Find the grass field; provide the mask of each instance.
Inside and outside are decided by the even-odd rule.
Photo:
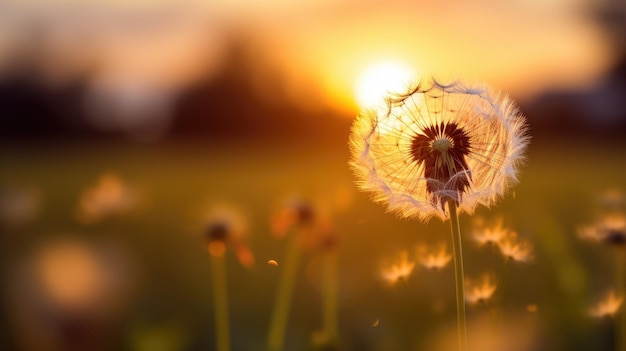
[[[210,261],[197,225],[197,214],[211,201],[231,202],[245,213],[249,223],[248,244],[256,258],[256,266],[245,270],[230,253],[227,259],[233,350],[263,350],[286,242],[270,234],[270,216],[292,193],[310,199],[333,199],[338,190],[351,196],[350,207],[332,215],[339,238],[339,325],[342,350],[445,350],[455,346],[454,270],[449,265],[439,272],[417,269],[404,284],[389,286],[379,278],[381,261],[417,244],[450,241],[449,225],[434,218],[427,224],[395,218],[354,188],[345,143],[327,146],[223,142],[211,144],[121,145],[21,145],[14,143],[0,148],[0,185],[33,188],[41,195],[41,205],[31,222],[3,226],[1,251],[3,317],[1,350],[60,350],[58,339],[68,335],[99,350],[211,350],[215,348]],[[578,227],[592,222],[599,209],[598,199],[607,188],[626,189],[626,168],[623,145],[564,142],[549,144],[538,141],[531,143],[527,165],[521,169],[521,183],[493,209],[480,209],[476,215],[504,217],[505,224],[531,240],[534,246],[534,260],[527,264],[513,264],[508,271],[503,301],[491,301],[485,306],[468,306],[469,338],[506,338],[510,350],[613,350],[612,321],[589,318],[587,311],[607,290],[616,286],[613,248],[583,241],[576,236]],[[98,247],[114,247],[116,271],[125,277],[116,289],[125,291],[114,304],[104,295],[102,303],[114,306],[105,318],[85,319],[85,331],[79,326],[64,334],[53,317],[59,311],[46,307],[45,292],[32,293],[38,287],[25,284],[29,270],[23,268],[40,250],[58,241]],[[311,337],[321,324],[321,252],[306,251],[300,267],[287,334],[287,350],[311,350]],[[113,172],[138,191],[139,203],[131,210],[88,224],[77,221],[74,214],[81,192],[92,185],[106,172]],[[465,274],[474,277],[489,271],[499,279],[505,263],[498,253],[477,247],[465,237]],[[484,331],[494,325],[515,329],[498,333]],[[471,227],[471,216],[461,215],[461,229]],[[265,263],[271,258],[279,262],[278,268]]]

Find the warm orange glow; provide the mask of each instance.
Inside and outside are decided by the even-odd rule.
[[[51,245],[41,252],[37,260],[37,268],[43,288],[52,301],[66,307],[84,306],[93,302],[100,296],[104,289],[104,282],[105,274],[100,263],[92,250],[86,245],[79,243],[68,242]]]
[[[211,255],[215,257],[221,257],[225,254],[226,248],[226,246],[224,242],[220,241],[211,241],[208,245],[208,250]]]
[[[404,92],[409,85],[416,79],[414,71],[408,66],[399,62],[393,61],[377,62],[370,66],[363,71],[357,79],[355,88],[356,100],[358,104],[361,108],[369,108],[384,103],[384,97],[390,92]]]

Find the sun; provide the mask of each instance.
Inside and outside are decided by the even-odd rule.
[[[384,102],[384,96],[390,92],[401,92],[406,89],[409,84],[416,79],[416,73],[408,66],[400,62],[394,61],[382,61],[374,64],[368,67],[361,73],[356,81],[355,90],[356,103],[362,108],[368,108],[376,106]]]

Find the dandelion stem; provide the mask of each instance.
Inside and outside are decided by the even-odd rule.
[[[459,351],[467,351],[467,339],[465,305],[464,273],[463,268],[462,245],[460,227],[458,217],[456,201],[451,199],[447,201],[449,210],[452,236],[455,273],[456,299],[457,312]]]
[[[220,255],[211,255],[212,278],[213,282],[214,300],[214,305],[216,332],[217,351],[230,351],[230,334],[228,306],[227,284],[225,260],[225,254]]]
[[[323,329],[329,345],[335,344],[338,340],[338,297],[339,281],[337,265],[337,261],[338,257],[336,248],[326,251],[325,258],[325,278],[323,312]]]
[[[277,293],[271,318],[268,339],[268,351],[282,351],[284,347],[284,341],[290,307],[294,288],[297,275],[300,257],[301,252],[298,233],[292,233],[288,245],[286,255],[284,260],[283,269]]]
[[[625,269],[626,259],[624,250],[622,248],[618,248],[615,252],[615,262],[616,266],[615,270],[615,274],[617,294],[623,298],[626,294]],[[616,327],[615,334],[617,338],[616,343],[616,350],[621,351],[626,351],[626,310],[622,307],[617,316]]]

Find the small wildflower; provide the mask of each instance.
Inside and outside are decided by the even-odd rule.
[[[613,317],[617,313],[620,308],[623,301],[623,297],[619,297],[611,290],[602,301],[588,310],[588,314],[592,317],[597,318]]]
[[[445,244],[441,244],[437,249],[433,249],[425,246],[418,246],[417,251],[418,260],[421,265],[426,268],[432,270],[438,270],[443,268],[450,262],[452,258],[452,254],[448,252],[447,246]]]
[[[233,250],[238,259],[243,266],[248,267],[254,264],[254,257],[248,247],[244,244],[243,240],[246,230],[246,224],[244,218],[239,212],[232,208],[224,206],[215,206],[207,211],[205,220],[204,235],[209,253],[214,256],[220,256],[224,255],[227,247],[230,246]]]
[[[307,201],[297,198],[292,198],[286,205],[282,207],[272,215],[271,224],[272,233],[279,237],[284,237],[290,229],[296,225],[305,226],[310,226],[315,221],[316,215],[312,205]]]
[[[305,200],[298,198],[293,198],[271,216],[271,228],[273,233],[278,237],[284,237],[292,229],[297,228],[299,232],[299,239],[302,247],[308,249],[315,249],[332,250],[336,248],[338,241],[337,233],[328,213],[323,206],[313,204]]]
[[[613,246],[623,247],[626,243],[626,217],[621,213],[611,213],[598,220],[593,226],[583,227],[579,229],[579,236],[583,239],[587,239]]]
[[[398,281],[405,281],[410,276],[413,271],[415,267],[415,262],[409,260],[408,253],[407,251],[402,251],[393,263],[384,266],[381,270],[381,277],[391,285],[395,285]]]
[[[498,245],[498,244],[502,238],[509,234],[510,230],[503,226],[503,219],[500,217],[496,219],[490,223],[488,223],[481,217],[474,220],[474,227],[471,233],[472,239],[477,242],[479,246],[490,245]]]
[[[519,262],[526,262],[530,261],[533,257],[532,253],[533,249],[531,244],[528,240],[524,240],[519,238],[516,232],[509,232],[506,236],[502,238],[498,245],[500,251],[505,258],[508,259]]]
[[[387,98],[387,111],[367,110],[358,116],[352,128],[351,140],[352,158],[351,164],[359,180],[358,184],[361,189],[372,193],[375,201],[386,203],[390,211],[405,217],[413,217],[425,221],[435,215],[445,220],[448,216],[443,205],[449,200],[455,200],[461,212],[471,213],[479,205],[490,206],[517,181],[517,169],[523,159],[528,140],[525,120],[511,100],[506,97],[492,94],[487,88],[466,86],[458,82],[445,84],[433,79],[423,81],[405,94]]]
[[[80,198],[77,211],[77,218],[80,222],[87,223],[93,223],[113,214],[126,212],[135,206],[137,201],[137,193],[117,175],[112,173],[106,173],[101,176],[98,182],[95,186],[84,191]]]
[[[480,303],[484,303],[490,299],[496,290],[496,285],[490,275],[484,274],[478,282],[469,280],[466,280],[466,301],[473,305]]]

